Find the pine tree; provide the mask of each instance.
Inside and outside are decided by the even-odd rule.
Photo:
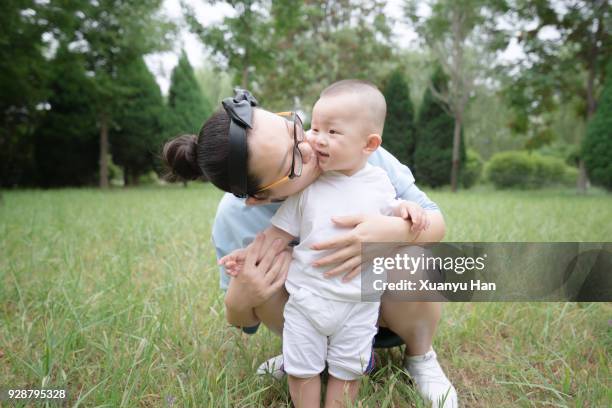
[[[172,117],[169,131],[171,136],[183,133],[197,134],[202,125],[211,114],[212,110],[211,104],[201,92],[192,67],[189,62],[186,53],[182,51],[178,64],[172,72],[168,101]]]
[[[52,95],[49,100],[50,109],[46,113],[36,130],[34,140],[34,154],[37,176],[37,185],[44,187],[77,186],[95,184],[98,168],[98,155],[99,149],[96,114],[94,104],[94,93],[92,80],[86,76],[82,56],[72,53],[61,45],[51,65],[52,71],[49,85]]]
[[[601,185],[607,189],[612,191],[612,62],[609,62],[607,70],[607,76],[597,109],[594,115],[588,124],[586,136],[583,142],[582,153],[589,177],[593,183]]]
[[[111,131],[110,142],[113,161],[123,168],[125,183],[127,185],[137,184],[139,176],[153,169],[155,156],[165,138],[164,131],[166,127],[167,109],[164,104],[162,95],[153,75],[148,69],[143,59],[139,58],[129,64],[120,68],[117,80],[125,89],[114,116],[117,127]]]
[[[441,103],[428,88],[424,95],[417,121],[418,134],[414,156],[414,167],[415,177],[419,183],[423,183],[433,187],[437,187],[449,184],[452,167],[452,159],[454,119],[443,107]],[[431,81],[434,87],[439,90],[446,86],[447,80],[441,69],[437,68],[434,73]],[[460,149],[460,163],[465,163],[465,146],[461,142]]]
[[[387,103],[387,112],[385,121],[383,141],[383,146],[397,158],[401,162],[410,166],[413,164],[413,157],[416,138],[414,122],[414,112],[407,82],[402,74],[398,69],[391,73],[383,92]]]

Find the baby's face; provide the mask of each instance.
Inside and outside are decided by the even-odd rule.
[[[325,96],[316,102],[313,108],[310,138],[311,145],[318,159],[319,167],[324,171],[337,171],[350,174],[361,167],[364,159],[367,135],[362,124],[363,118],[363,108],[359,107],[358,98],[352,95]]]

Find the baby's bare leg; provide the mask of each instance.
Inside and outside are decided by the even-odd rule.
[[[289,388],[292,400],[296,408],[309,408],[313,407],[320,408],[321,385],[320,376],[318,375],[305,379],[296,377],[289,375],[288,380]]]
[[[336,378],[329,374],[325,402],[325,408],[338,408],[346,406],[345,402],[348,401],[353,402],[356,398],[359,390],[360,380],[347,381]]]

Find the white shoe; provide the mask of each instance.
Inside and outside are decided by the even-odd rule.
[[[271,358],[260,365],[256,371],[257,375],[270,375],[277,380],[282,380],[286,374],[284,370],[283,363],[283,354]]]
[[[426,401],[432,403],[432,408],[458,408],[458,400],[456,390],[444,373],[438,362],[436,353],[431,348],[430,351],[423,355],[406,357],[404,361],[404,367],[408,372],[414,381],[418,392]]]

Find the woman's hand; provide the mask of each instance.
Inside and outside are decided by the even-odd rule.
[[[263,234],[258,234],[254,241],[240,254],[244,259],[240,271],[232,280],[226,299],[226,305],[238,309],[251,309],[260,305],[266,301],[284,285],[291,260],[291,255],[288,251],[284,251],[285,246],[281,240],[274,241],[270,250],[262,254],[262,245],[265,239]]]
[[[312,266],[325,266],[333,264],[339,264],[324,274],[327,278],[344,274],[343,281],[348,282],[360,273],[362,264],[371,260],[376,254],[368,254],[368,259],[362,259],[361,248],[361,242],[418,242],[434,242],[438,242],[443,238],[445,229],[444,220],[440,212],[436,211],[428,211],[428,218],[430,223],[426,231],[411,231],[411,223],[399,217],[379,215],[360,215],[337,217],[331,219],[337,227],[352,228],[352,230],[329,240],[311,245],[311,249],[317,250],[336,249],[336,251],[314,262]]]

